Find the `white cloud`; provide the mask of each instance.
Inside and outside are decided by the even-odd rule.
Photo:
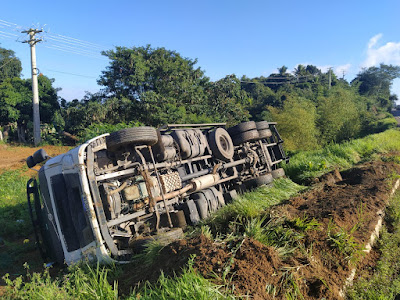
[[[388,42],[380,47],[377,45],[379,40],[382,38],[383,34],[377,34],[370,39],[368,44],[367,53],[367,57],[360,67],[366,68],[377,65],[380,63],[391,64],[396,65],[400,65],[400,42]]]
[[[337,75],[335,76],[342,77],[344,73],[346,75],[352,66],[349,62],[348,64],[343,64],[345,65],[336,66],[334,69],[334,73]]]

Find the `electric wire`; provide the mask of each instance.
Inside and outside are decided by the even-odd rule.
[[[44,46],[46,45],[42,46],[49,49],[51,49],[68,53],[79,55],[83,56],[100,60],[106,60],[106,58],[99,55],[99,56],[90,55],[85,53],[77,52],[79,51],[74,51],[67,49],[62,48],[61,46],[54,45]]]
[[[15,57],[11,57],[7,62],[0,66],[0,70],[1,69],[11,62],[13,60],[17,58]]]
[[[49,69],[45,68],[47,69],[42,69],[47,71],[50,72],[60,73],[63,74],[70,75],[82,77],[89,78],[97,79],[97,77],[85,75],[72,73],[61,71],[60,71]]]

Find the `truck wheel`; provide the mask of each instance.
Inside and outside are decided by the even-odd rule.
[[[247,188],[249,189],[253,189],[259,186],[263,185],[267,185],[273,182],[273,178],[272,174],[267,174],[248,180],[244,182]]]
[[[156,144],[158,140],[156,129],[152,127],[135,127],[123,129],[119,131],[111,133],[110,135],[106,137],[107,149],[114,150],[120,147],[125,146],[130,144],[139,145],[147,145],[151,146]]]
[[[256,123],[253,121],[247,121],[249,122],[244,122],[232,127],[228,128],[228,132],[231,136],[239,134],[243,132],[244,132],[256,129]]]
[[[232,140],[230,136],[226,130],[222,128],[217,128],[216,130],[211,132],[209,136],[209,144],[213,154],[216,158],[226,161],[228,161],[232,159],[234,154],[234,146]]]
[[[259,139],[259,134],[257,130],[256,129],[248,131],[244,132],[243,132],[237,135],[233,136],[232,141],[233,139],[233,144],[236,146],[249,141],[253,141]]]
[[[258,121],[260,122],[256,122],[256,127],[258,131],[259,129],[259,131],[264,129],[268,129],[269,127],[269,122],[267,121]]]
[[[258,130],[260,140],[261,139],[263,139],[268,138],[272,136],[272,133],[270,129],[260,129],[262,130]]]
[[[285,172],[283,168],[279,168],[275,170],[272,170],[271,175],[272,173],[273,178],[279,178],[285,176]]]

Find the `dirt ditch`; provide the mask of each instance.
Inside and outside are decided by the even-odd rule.
[[[189,240],[179,240],[162,249],[161,253],[151,267],[147,268],[140,267],[140,273],[135,266],[128,267],[119,280],[120,293],[127,295],[132,288],[147,280],[154,283],[162,271],[167,275],[179,274],[191,257],[193,261],[193,268],[205,277],[219,284],[225,284],[235,295],[246,295],[254,299],[283,299],[289,295],[295,298],[314,299],[340,299],[343,287],[353,268],[357,267],[358,272],[370,270],[379,257],[379,253],[373,250],[367,254],[362,248],[368,243],[378,218],[377,212],[384,210],[388,203],[389,193],[394,181],[394,175],[400,172],[399,166],[394,164],[374,161],[343,172],[334,171],[316,179],[313,188],[281,205],[273,207],[269,213],[270,217],[287,220],[282,226],[290,229],[291,220],[301,219],[310,221],[314,219],[319,225],[307,230],[292,229],[299,233],[300,238],[290,254],[282,255],[276,248],[267,246],[250,238],[239,239],[227,242],[214,242],[204,236],[200,236]]]

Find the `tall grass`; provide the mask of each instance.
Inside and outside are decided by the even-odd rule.
[[[157,283],[153,284],[147,283],[141,290],[133,292],[128,299],[132,300],[136,299],[151,300],[149,299],[158,300],[192,299],[215,299],[219,300],[232,299],[236,298],[223,291],[222,286],[216,285],[205,279],[200,275],[194,271],[190,263],[189,264],[188,268],[184,270],[183,274],[181,276],[172,278],[166,277],[162,273]]]
[[[381,133],[367,136],[363,138],[350,141],[340,144],[331,144],[320,150],[306,151],[299,152],[291,156],[290,163],[284,166],[287,175],[293,180],[298,183],[308,183],[312,178],[317,177],[335,168],[347,168],[359,162],[368,160],[374,157],[374,155],[387,153],[395,151],[400,151],[400,131],[393,129]]]
[[[6,274],[5,279],[7,286],[3,299],[52,299],[68,299],[95,300],[97,299],[114,300],[118,299],[118,294],[117,283],[110,284],[107,279],[107,275],[112,267],[84,265],[80,267],[76,266],[70,268],[67,274],[58,278],[52,278],[49,273],[49,268],[42,273],[30,273],[27,265],[27,274],[24,279],[21,276],[14,280],[10,280]]]
[[[23,174],[23,170],[13,170],[11,171],[6,171],[0,174],[0,236],[3,237],[12,236],[16,237],[21,236],[26,236],[32,232],[30,219],[27,206],[26,195],[26,184],[29,177]]]

